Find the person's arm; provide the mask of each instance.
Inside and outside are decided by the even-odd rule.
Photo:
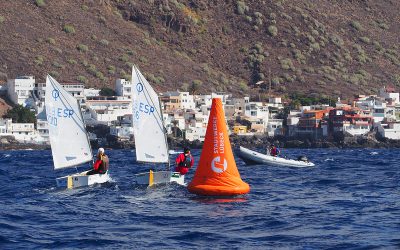
[[[101,160],[98,160],[94,163],[93,168],[93,169],[97,171],[99,168],[102,162]]]
[[[176,166],[178,166],[181,160],[180,161],[181,155],[180,153],[177,158],[176,156],[175,162]]]

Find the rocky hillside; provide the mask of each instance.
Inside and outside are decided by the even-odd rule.
[[[357,92],[372,93],[385,84],[400,85],[400,0],[349,0],[268,0],[264,1],[228,0],[93,0],[61,1],[39,0],[6,0],[0,2],[0,79],[12,78],[22,74],[33,74],[42,82],[47,72],[61,81],[81,81],[90,86],[113,86],[117,77],[129,77],[132,64],[136,64],[159,91],[176,88],[203,91],[208,90],[229,91],[237,94],[265,92],[269,85],[274,93],[285,93],[302,92],[306,94],[348,97]]]

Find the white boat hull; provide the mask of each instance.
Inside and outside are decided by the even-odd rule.
[[[110,175],[109,177],[108,171],[106,174],[102,174],[86,175],[87,171],[76,174],[62,177],[56,179],[57,185],[57,187],[70,189],[75,188],[93,185],[94,184],[99,184],[107,182],[110,180]]]
[[[166,184],[174,182],[180,185],[185,185],[184,180],[184,175],[182,175],[178,172],[162,171],[154,172],[150,170],[149,172],[140,173],[135,175],[135,183],[138,185],[143,185],[150,186],[162,184]]]
[[[243,147],[240,147],[239,152],[239,157],[243,159],[246,163],[247,164],[266,164],[278,166],[299,167],[311,167],[315,166],[315,164],[311,162],[300,161],[291,159],[287,159],[279,157],[276,157],[259,153],[255,151],[253,151]]]

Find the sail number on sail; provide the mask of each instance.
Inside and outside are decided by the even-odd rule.
[[[60,118],[71,118],[74,113],[74,110],[66,108],[47,108],[46,110],[47,116],[47,120],[50,125],[57,126],[59,117]]]
[[[152,106],[146,103],[140,102],[141,103],[136,103],[136,105],[134,107],[134,113],[137,120],[139,119],[140,115],[140,113],[144,113],[149,115],[153,113],[155,110],[156,109]]]

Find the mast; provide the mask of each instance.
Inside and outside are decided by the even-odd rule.
[[[160,114],[162,123],[163,133],[164,131],[164,136],[167,152],[168,158],[168,162],[167,169],[169,172],[170,168],[170,165],[169,150],[167,138],[167,136],[165,124],[164,122],[162,109],[160,97],[158,97],[160,110]]]
[[[86,127],[86,126],[83,116],[81,108],[81,106],[78,100],[77,101],[79,109],[79,113],[82,120],[82,121],[84,128],[85,133],[89,147],[89,149],[91,153],[92,158],[91,161],[93,164],[93,152],[92,150],[90,141]]]

